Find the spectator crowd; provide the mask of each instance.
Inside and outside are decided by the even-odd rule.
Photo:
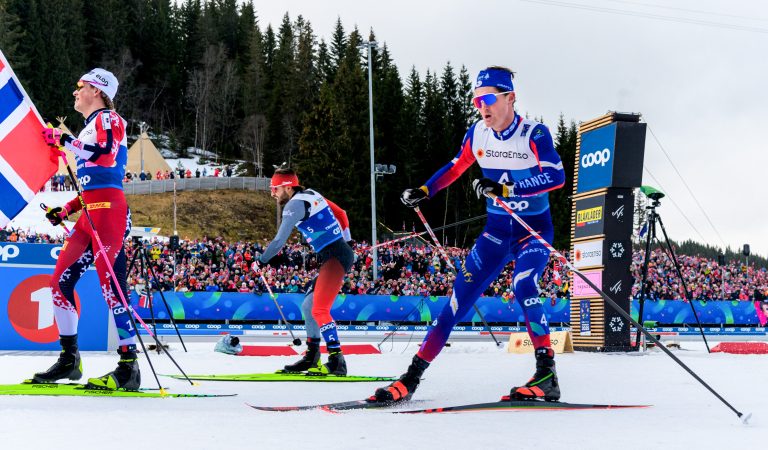
[[[153,288],[162,290],[243,292],[262,293],[267,290],[259,277],[261,272],[274,293],[305,293],[317,275],[319,266],[316,255],[298,241],[289,242],[271,265],[254,270],[253,264],[269,242],[228,242],[221,237],[179,241],[179,249],[173,250],[169,241],[155,238],[143,241],[140,248],[144,250],[157,277]],[[378,248],[378,278],[373,280],[369,246],[364,242],[354,243],[356,262],[346,276],[342,289],[343,294],[410,295],[450,295],[455,276],[439,253],[431,246],[413,240]],[[723,265],[705,257],[678,255],[685,284],[694,299],[709,300],[764,300],[768,295],[768,274],[765,267],[748,266],[735,259]],[[683,299],[682,287],[669,255],[657,248],[651,254],[646,285],[646,299]],[[571,276],[567,268],[551,257],[539,284],[543,297],[553,299],[568,296]],[[0,229],[0,242],[61,243],[63,239],[12,228]],[[512,261],[483,294],[513,299],[512,286],[514,266]],[[639,298],[644,258],[644,250],[636,250],[630,267],[635,281],[632,290],[632,297]],[[459,268],[469,249],[447,247],[447,251],[454,266]],[[146,280],[134,271],[129,278],[130,287],[145,286]],[[134,240],[127,240],[126,249],[129,261],[139,246]]]

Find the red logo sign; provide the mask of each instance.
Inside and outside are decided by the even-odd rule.
[[[58,340],[59,335],[54,316],[54,309],[50,284],[51,275],[43,274],[30,277],[18,284],[11,294],[8,303],[8,318],[16,332],[27,340],[38,343],[50,343]],[[75,292],[76,309],[80,315],[80,299]]]

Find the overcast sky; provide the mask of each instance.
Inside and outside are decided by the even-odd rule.
[[[409,1],[283,0],[276,2],[255,2],[262,29],[270,22],[276,30],[286,11],[294,20],[299,13],[311,22],[319,39],[328,41],[338,16],[348,32],[356,25],[366,37],[372,27],[379,41],[386,42],[403,78],[414,65],[423,75],[427,69],[440,71],[448,60],[457,68],[464,64],[473,76],[486,65],[507,65],[515,70],[519,112],[541,117],[553,128],[561,111],[568,120],[585,121],[611,110],[641,113],[650,130],[646,139],[644,182],[667,192],[659,211],[672,240],[691,239],[735,248],[749,242],[753,252],[768,256],[767,211],[768,147],[765,129],[768,122],[768,57],[768,2],[741,0],[720,1],[706,0],[562,0]],[[696,197],[692,197],[651,133],[657,138]]]

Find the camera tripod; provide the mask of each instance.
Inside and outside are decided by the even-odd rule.
[[[141,240],[138,236],[133,236],[134,253],[128,267],[127,274],[130,275],[135,266],[138,268],[139,276],[145,280],[146,291],[144,295],[147,295],[153,330],[156,336],[156,320],[154,312],[152,289],[152,284],[150,281],[150,273],[153,281],[157,282],[159,279],[156,274],[148,256],[146,248]],[[168,313],[169,319],[174,329],[185,352],[188,351],[178,329],[177,325],[173,317],[173,313],[169,306],[161,289],[157,289],[160,295],[163,303]],[[160,353],[160,347],[156,350]]]
[[[683,288],[684,298],[690,305],[695,319],[708,352],[711,352],[704,332],[681,270],[677,259],[660,216],[655,209],[660,206],[660,200],[665,194],[649,186],[642,186],[641,190],[651,201],[650,205],[645,208],[649,211],[647,220],[648,230],[642,274],[642,278],[639,302],[638,317],[638,323],[643,324],[643,310],[646,294],[646,283],[648,276],[651,248],[651,244],[654,240],[658,240],[656,232],[656,224],[660,225],[667,248],[665,249],[661,242],[659,243],[662,250],[668,251],[671,256],[676,273]],[[639,329],[636,335],[635,348],[639,349],[640,340],[641,334]]]

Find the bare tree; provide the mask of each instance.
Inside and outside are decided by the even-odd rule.
[[[194,111],[195,119],[195,129],[194,146],[198,148],[207,149],[210,139],[210,128],[212,112],[211,108],[214,98],[213,91],[217,77],[226,58],[224,44],[207,47],[202,60],[202,67],[194,70],[190,77],[186,97]]]
[[[265,116],[260,114],[247,117],[241,130],[240,145],[243,150],[244,154],[248,156],[253,163],[256,176],[263,177],[264,144],[266,132],[266,120]]]

